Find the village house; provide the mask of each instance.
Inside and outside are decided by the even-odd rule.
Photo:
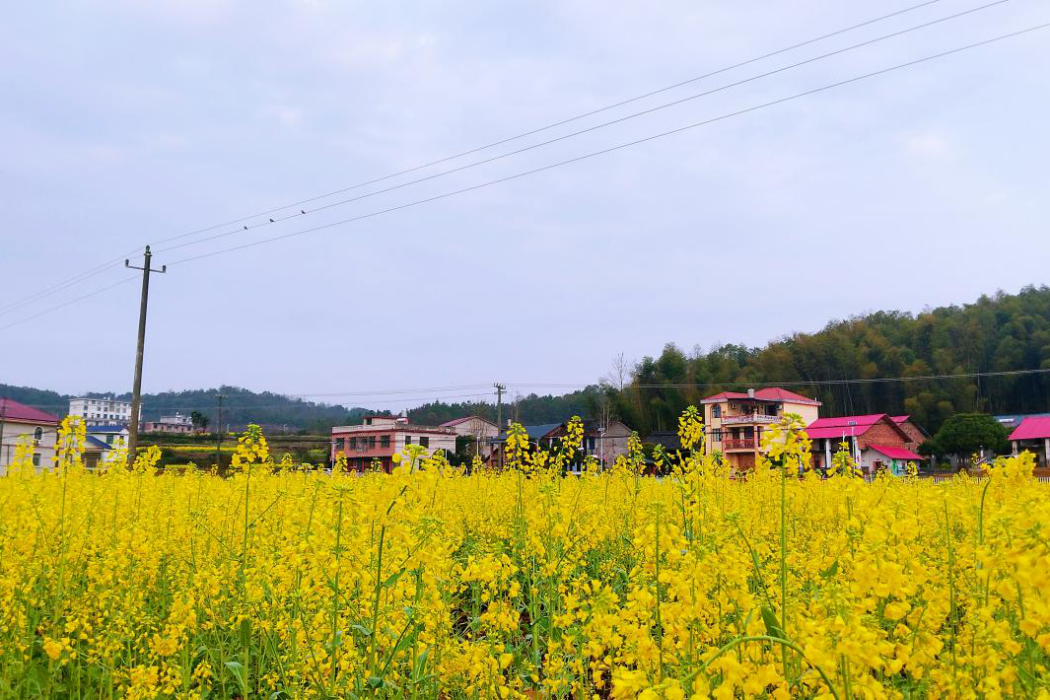
[[[526,433],[530,445],[538,448],[549,449],[552,444],[554,432],[563,424],[557,423],[529,425],[522,426]],[[501,466],[504,446],[507,438],[507,431],[505,430],[499,433],[497,437],[490,439],[492,449],[487,462],[490,466]]]
[[[395,453],[406,454],[406,448],[413,445],[420,447],[424,456],[428,457],[440,449],[451,455],[455,450],[456,432],[452,427],[414,425],[409,423],[407,417],[365,415],[359,425],[333,427],[331,434],[331,457],[333,464],[340,454],[346,456],[348,468],[358,471],[370,470],[375,460],[384,472],[392,469],[392,458]]]
[[[1020,423],[1011,433],[1008,438],[1011,444],[1012,454],[1016,455],[1025,450],[1033,452],[1036,456],[1039,466],[1044,467],[1050,466],[1050,416],[1041,415],[1024,417]]]
[[[150,421],[143,424],[143,432],[150,433],[164,433],[187,434],[195,431],[190,417],[177,412],[174,415],[162,416],[156,421]]]
[[[56,416],[7,398],[0,398],[0,475],[6,474],[9,466],[14,458],[16,446],[20,440],[29,439],[32,446],[32,463],[38,470],[52,467],[60,419]]]
[[[126,426],[130,424],[131,408],[130,401],[117,400],[112,396],[105,397],[79,397],[70,399],[69,415],[81,417],[87,426],[118,424]]]
[[[822,472],[831,467],[833,454],[839,451],[843,442],[861,470],[869,475],[886,469],[896,475],[905,475],[908,462],[920,462],[923,458],[910,447],[922,433],[918,426],[904,427],[911,423],[907,416],[893,417],[887,414],[870,414],[866,415],[820,418],[809,424],[806,431],[812,442],[812,466]]]
[[[456,419],[443,423],[441,427],[450,428],[459,436],[470,438],[473,443],[470,448],[472,454],[479,457],[483,460],[487,460],[493,450],[491,440],[499,435],[499,429],[495,422],[486,419],[478,416],[470,416]]]
[[[108,453],[112,450],[119,446],[120,443],[108,443],[92,434],[87,433],[82,456],[82,460],[85,468],[91,470],[98,468],[101,463],[105,460]]]
[[[807,425],[817,419],[821,402],[781,388],[750,389],[746,392],[722,392],[703,399],[704,422],[707,429],[705,450],[707,454],[721,453],[734,471],[746,471],[754,468],[761,449],[762,433],[769,425],[780,422],[785,414],[798,414]]]
[[[628,439],[632,433],[631,429],[621,422],[616,420],[607,421],[604,425],[598,420],[584,420],[584,433],[581,447],[583,452],[583,456],[596,459],[604,467],[611,467],[619,457],[628,455]],[[549,446],[554,440],[559,440],[566,435],[567,427],[566,422],[558,425],[543,438]]]
[[[129,428],[123,425],[116,424],[114,425],[91,425],[86,427],[86,432],[89,437],[93,438],[110,447],[117,447],[122,444],[126,445],[129,437]]]
[[[604,467],[611,467],[618,457],[627,454],[628,439],[632,433],[631,429],[618,420],[607,421],[604,425],[598,420],[585,420],[583,438],[581,446],[582,456],[594,458]],[[567,422],[547,424],[522,426],[526,433],[530,444],[536,447],[549,450],[567,433]],[[507,435],[506,430],[492,440],[493,450],[487,463],[494,466],[500,465],[500,453],[504,446]]]
[[[918,452],[919,447],[930,438],[929,434],[920,426],[912,421],[910,415],[891,416],[893,421],[909,438],[905,444],[905,448],[913,452]]]

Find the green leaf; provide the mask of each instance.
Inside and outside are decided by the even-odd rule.
[[[836,575],[839,569],[839,562],[837,558],[832,564],[832,565],[825,570],[820,574],[823,579],[829,579]]]
[[[768,635],[775,638],[787,641],[787,637],[780,625],[780,622],[773,610],[767,606],[763,606],[761,611],[762,617],[766,627]]]
[[[243,687],[246,681],[245,670],[244,665],[237,661],[229,661],[224,664],[236,677],[240,682]]]
[[[362,625],[358,624],[353,624],[350,628],[356,631],[363,636],[368,637],[372,636],[372,631],[366,627]]]

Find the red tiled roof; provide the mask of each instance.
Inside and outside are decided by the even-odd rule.
[[[1050,416],[1030,416],[1025,418],[1017,428],[1013,431],[1009,437],[1010,441],[1023,440],[1030,440],[1050,438]]]
[[[819,418],[806,428],[807,435],[812,439],[839,438],[852,435],[859,436],[863,434],[871,427],[883,419],[888,417],[887,414],[869,414],[865,415],[837,417]]]
[[[904,448],[887,446],[873,445],[869,445],[870,448],[892,459],[899,460],[903,460],[922,461],[922,457]]]
[[[2,398],[0,401],[0,412],[6,421],[20,422],[39,423],[57,424],[61,421],[57,416],[31,407],[7,398]]]
[[[764,401],[787,402],[821,406],[820,401],[777,387],[770,387],[756,390],[753,397],[745,392],[723,392],[704,398],[700,403],[713,403],[733,399],[747,399],[751,398]]]
[[[910,415],[901,415],[899,416],[891,416],[892,421],[899,425],[906,422],[910,419]]]

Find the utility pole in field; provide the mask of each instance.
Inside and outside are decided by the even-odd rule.
[[[4,466],[3,465],[4,447],[3,442],[3,435],[5,426],[5,422],[7,403],[6,397],[0,397],[0,467]],[[1,470],[0,469],[0,474],[6,473]]]
[[[139,270],[143,272],[141,292],[137,347],[129,432],[129,441],[128,460],[132,465],[136,458],[137,452],[141,397],[141,387],[146,321],[148,302],[149,276],[153,272],[166,273],[166,265],[159,270],[151,269],[151,261],[152,255],[148,244],[144,252],[144,263],[142,267],[131,266],[129,260],[125,260],[126,268]]]
[[[497,436],[505,430],[502,424],[502,396],[504,391],[506,391],[506,386],[495,382],[494,387],[497,392],[497,423],[498,431]],[[506,439],[500,447],[500,453],[499,466],[501,472],[504,465],[504,456],[506,443]]]
[[[221,468],[221,457],[222,433],[222,408],[223,402],[226,397],[224,394],[220,393],[215,396],[218,402],[218,410],[216,430],[217,441],[216,442],[216,467]]]

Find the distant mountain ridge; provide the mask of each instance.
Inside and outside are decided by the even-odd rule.
[[[201,412],[214,423],[217,419],[218,407],[217,394],[224,394],[222,422],[237,431],[250,422],[272,427],[285,426],[290,431],[328,432],[332,426],[356,423],[365,414],[389,414],[389,410],[316,403],[267,391],[257,392],[238,387],[224,386],[219,388],[186,390],[143,395],[143,420],[151,420],[177,412],[187,415],[195,411]],[[585,390],[559,396],[540,396],[533,394],[509,401],[503,408],[503,418],[518,420],[527,424],[560,422],[573,416],[588,414],[599,391],[596,386]],[[496,421],[497,411],[495,404],[483,402],[447,403],[436,401],[408,411],[408,417],[414,424],[437,425],[456,418],[477,415]],[[0,395],[61,416],[67,415],[70,395],[29,387],[0,384]],[[87,392],[81,396],[93,397],[114,396],[119,399],[130,400],[130,393]]]
[[[190,390],[143,395],[143,420],[151,420],[177,412],[187,415],[195,411],[201,412],[213,422],[217,419],[218,407],[217,394],[224,394],[222,422],[236,429],[250,422],[278,426],[288,426],[289,430],[327,431],[332,425],[350,422],[373,410],[367,408],[320,404],[265,391],[257,392],[238,387],[224,386],[219,388]],[[70,395],[29,387],[0,384],[0,395],[61,416],[67,415]],[[83,396],[93,397],[114,396],[119,399],[130,400],[130,393],[86,392]]]

